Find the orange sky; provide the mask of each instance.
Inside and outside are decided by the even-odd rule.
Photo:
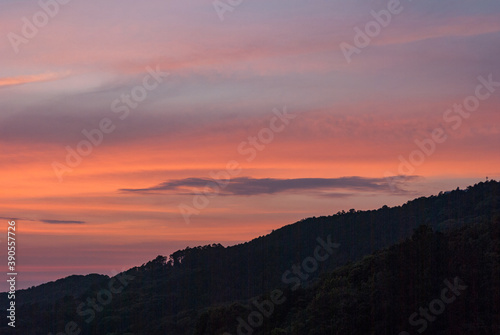
[[[339,45],[344,42],[355,46],[355,30],[374,19],[369,12],[384,10],[384,3],[358,4],[336,1],[313,3],[294,1],[278,5],[259,0],[239,6],[222,21],[209,3],[176,3],[154,0],[144,3],[112,0],[96,12],[92,1],[68,3],[33,36],[14,46],[9,38],[0,40],[0,186],[0,222],[15,218],[18,228],[19,281],[22,288],[76,273],[112,273],[189,246],[212,243],[233,244],[246,241],[306,217],[333,214],[339,210],[376,208],[385,205],[398,205],[416,197],[472,184],[488,177],[499,179],[500,102],[499,25],[500,6],[492,2],[471,5],[465,1],[403,3],[403,10],[348,63]],[[6,36],[23,36],[23,17],[30,18],[41,9],[36,2],[7,2],[0,4],[0,31]],[[391,187],[386,176],[405,174]],[[178,207],[192,208],[187,220]],[[68,152],[76,152],[78,156],[67,160]]]

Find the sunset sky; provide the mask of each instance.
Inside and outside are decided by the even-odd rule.
[[[73,274],[102,273],[108,275],[189,246],[219,243],[227,246],[246,241],[309,216],[329,215],[345,209],[374,209],[384,205],[400,205],[413,198],[500,177],[499,161],[500,127],[500,4],[497,0],[471,1],[365,1],[244,0],[234,7],[225,2],[199,1],[64,0],[38,1],[0,0],[0,187],[0,232],[0,262],[6,261],[6,221],[16,219],[20,288],[35,285]],[[0,291],[7,289],[1,280]]]

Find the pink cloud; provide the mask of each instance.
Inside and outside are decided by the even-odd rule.
[[[8,77],[0,78],[0,88],[5,87],[20,85],[34,83],[52,81],[64,78],[68,76],[70,72],[58,73],[54,73],[45,73],[33,75],[27,75]]]

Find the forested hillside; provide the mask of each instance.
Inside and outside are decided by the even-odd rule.
[[[307,335],[344,334],[398,334],[403,335],[424,333],[448,335],[471,334],[500,334],[500,221],[467,225],[446,233],[434,232],[427,226],[420,226],[412,236],[404,242],[367,256],[362,260],[342,267],[325,275],[311,288],[294,290],[290,287],[282,291],[285,301],[261,312],[257,306],[262,306],[264,301],[271,302],[270,293],[245,302],[207,309],[200,317],[194,334],[201,335],[230,333],[235,334],[249,334],[249,329],[255,334],[284,334]],[[262,314],[262,325],[258,327],[252,326],[259,323],[259,318],[251,315],[256,312]],[[270,314],[267,318],[265,312],[273,310]]]

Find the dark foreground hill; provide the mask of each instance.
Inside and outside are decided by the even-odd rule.
[[[169,257],[158,256],[155,260],[114,277],[74,277],[19,292],[17,298],[19,307],[17,322],[21,334],[114,334],[220,334],[225,331],[237,335],[238,317],[248,322],[245,303],[248,299],[280,289],[288,300],[251,332],[266,334],[347,334],[397,334],[407,328],[414,335],[416,327],[408,324],[409,310],[420,303],[424,306],[427,293],[442,289],[444,279],[453,280],[457,275],[465,282],[480,285],[483,290],[467,289],[467,294],[479,294],[488,288],[498,289],[497,272],[498,252],[482,243],[498,241],[495,232],[500,215],[500,184],[494,180],[465,189],[413,200],[401,206],[370,211],[348,211],[329,216],[303,220],[246,243],[226,248],[220,245],[189,248],[175,252]],[[423,251],[409,241],[397,246],[392,246],[410,237],[420,225],[441,233],[430,244],[440,252]],[[471,305],[479,319],[470,321],[470,327],[493,327],[496,310],[492,304]],[[481,283],[478,271],[468,263],[467,270],[450,269],[450,265],[466,261],[468,257],[494,265],[482,266],[481,271],[491,271],[490,281]],[[452,231],[482,228],[481,245],[485,249],[471,248],[469,244],[479,243],[475,236],[450,241]],[[385,250],[360,263],[339,267],[391,246],[389,251]],[[4,293],[0,298],[2,308],[7,305]],[[242,325],[241,334],[251,334]],[[68,279],[75,290],[67,290]],[[426,231],[417,236],[436,235]],[[450,326],[433,321],[433,325]],[[490,332],[475,332],[479,334],[494,334]]]
[[[342,267],[330,273],[324,274],[320,280],[310,287],[305,289],[290,287],[283,289],[279,295],[271,293],[251,299],[243,303],[236,303],[206,309],[198,319],[194,335],[223,334],[319,335],[338,334],[398,334],[402,335],[426,333],[435,335],[500,334],[500,219],[495,222],[469,225],[444,233],[434,232],[427,226],[420,226],[410,239],[366,257],[362,260]]]

